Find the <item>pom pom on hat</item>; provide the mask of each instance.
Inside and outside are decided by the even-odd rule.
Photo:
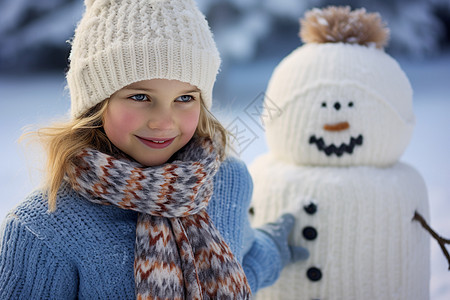
[[[208,109],[212,103],[212,90],[220,64],[220,57],[207,22],[193,0],[85,0],[86,10],[75,32],[70,55],[70,67],[66,77],[71,97],[71,116],[77,118],[90,108],[103,101],[122,88],[137,81],[156,79],[178,80],[196,86],[201,92],[202,99]]]
[[[306,13],[304,19],[300,20],[301,28],[299,35],[304,43],[338,43],[357,44],[367,46],[371,46],[375,45],[376,48],[382,48],[387,44],[389,37],[389,30],[378,13],[367,13],[364,8],[351,11],[349,7],[337,7],[331,6],[324,9],[314,9]]]

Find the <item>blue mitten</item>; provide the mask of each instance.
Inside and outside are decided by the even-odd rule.
[[[277,246],[281,256],[283,268],[287,265],[294,262],[307,259],[309,257],[309,253],[307,249],[302,247],[296,246],[292,246],[288,244],[288,238],[294,226],[295,222],[295,217],[291,214],[286,213],[279,217],[276,221],[272,223],[268,223],[257,229],[270,237],[274,242]]]

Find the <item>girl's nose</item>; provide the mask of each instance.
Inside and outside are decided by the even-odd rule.
[[[173,125],[173,117],[171,112],[166,110],[153,111],[149,118],[147,124],[150,129],[161,130],[163,130],[172,129]]]
[[[350,128],[350,126],[348,122],[339,122],[341,123],[331,124],[325,124],[323,127],[324,130],[329,131],[341,131],[346,130]]]

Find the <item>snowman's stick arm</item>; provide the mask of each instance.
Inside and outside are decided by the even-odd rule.
[[[449,271],[450,269],[450,256],[446,248],[445,249],[445,244],[450,244],[450,239],[447,239],[443,238],[436,233],[427,223],[423,217],[416,211],[415,212],[414,216],[412,220],[418,221],[432,236],[432,237],[436,239],[442,250],[449,263]]]

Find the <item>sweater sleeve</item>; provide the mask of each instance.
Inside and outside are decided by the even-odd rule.
[[[15,214],[9,214],[2,224],[0,236],[0,299],[75,299],[77,295],[78,277],[76,269],[69,261],[61,255],[52,251],[45,242],[45,236],[41,236],[35,233],[19,220]]]
[[[253,183],[245,163],[234,157],[228,157],[219,170],[214,180],[214,192],[208,208],[209,213],[218,229],[230,247],[237,259],[241,262],[245,272],[253,294],[262,288],[273,284],[278,278],[282,269],[280,254],[276,245],[268,236],[251,227],[248,212],[252,195]]]
[[[208,212],[217,228],[223,237],[238,261],[242,262],[245,240],[244,224],[248,219],[248,208],[250,203],[252,188],[252,182],[250,176],[244,163],[236,158],[228,157],[222,164],[218,172],[214,178],[214,191],[208,207]]]

